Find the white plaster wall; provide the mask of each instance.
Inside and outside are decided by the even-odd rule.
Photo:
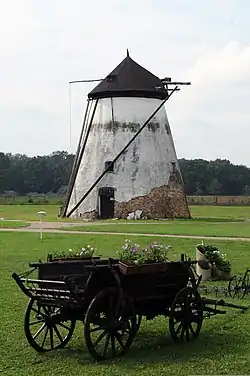
[[[164,105],[151,121],[159,122],[160,128],[154,132],[146,126],[140,134],[127,150],[117,161],[114,166],[114,173],[107,173],[71,217],[77,216],[81,213],[98,210],[98,188],[108,186],[116,188],[115,199],[120,202],[128,201],[132,198],[148,194],[152,188],[161,186],[167,184],[172,168],[171,161],[175,161],[178,169],[178,163],[171,132],[168,134],[165,125],[169,123]],[[67,214],[87,191],[104,170],[105,161],[113,160],[116,156],[129,141],[133,137],[135,133],[128,129],[119,129],[115,132],[108,130],[106,124],[112,120],[112,115],[111,98],[99,100],[94,118],[93,124],[87,142],[80,167],[77,175],[73,192],[69,204]],[[156,99],[138,98],[113,98],[113,110],[114,120],[120,122],[131,122],[143,124],[161,103],[161,100]]]

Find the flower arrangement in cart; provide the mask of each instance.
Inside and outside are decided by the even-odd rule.
[[[146,264],[159,263],[163,263],[168,261],[168,253],[171,247],[167,245],[163,245],[158,243],[159,242],[154,242],[143,248],[138,244],[133,244],[130,240],[126,239],[124,244],[117,252],[118,257],[122,263],[130,265]]]
[[[164,272],[168,267],[168,254],[171,246],[162,245],[157,242],[154,242],[143,248],[138,244],[134,244],[129,240],[125,240],[125,244],[117,251],[117,253],[119,260],[119,268],[121,273],[126,275],[127,274],[147,273],[148,274],[160,272]]]
[[[54,260],[63,260],[82,259],[87,259],[96,258],[95,255],[97,253],[98,249],[93,246],[89,244],[75,251],[71,249],[69,249],[66,251],[53,251],[51,255],[50,253],[47,258],[47,259],[51,261]]]

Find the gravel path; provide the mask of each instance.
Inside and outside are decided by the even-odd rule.
[[[82,226],[88,223],[76,222],[43,222],[43,228],[44,230],[51,229],[59,229],[65,227],[71,227]],[[22,229],[40,229],[41,224],[40,221],[35,221],[29,222],[31,221],[25,221],[31,224],[27,227]]]

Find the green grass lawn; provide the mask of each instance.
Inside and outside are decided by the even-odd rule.
[[[95,376],[104,375],[143,375],[147,376],[162,375],[232,374],[250,374],[250,312],[244,314],[230,310],[228,314],[205,320],[199,338],[194,342],[187,345],[179,346],[173,344],[168,333],[168,318],[158,318],[152,321],[144,321],[138,335],[129,352],[122,358],[100,364],[94,363],[88,354],[83,341],[82,324],[78,324],[74,335],[66,349],[45,354],[38,354],[27,344],[23,330],[23,319],[27,299],[11,278],[12,271],[20,272],[28,269],[28,262],[40,259],[45,259],[48,252],[71,248],[75,249],[91,242],[98,248],[103,256],[115,255],[115,250],[124,243],[125,236],[94,236],[90,235],[44,234],[44,240],[40,241],[37,233],[24,233],[0,232],[0,278],[1,282],[0,297],[1,316],[0,335],[0,370],[3,375],[13,376],[91,375]],[[228,257],[233,264],[233,272],[243,273],[246,267],[250,266],[249,243],[239,241],[235,242],[216,241],[215,245],[222,251],[227,253]],[[185,253],[194,258],[196,241],[192,239],[172,239],[161,239],[165,244],[169,244],[173,247],[169,258],[179,258],[180,253]],[[133,237],[133,240],[144,246],[155,238]],[[246,298],[243,303],[250,304],[250,299]]]
[[[177,220],[173,221],[168,221],[151,223],[145,224],[142,222],[139,224],[135,222],[120,223],[120,221],[114,222],[110,224],[106,224],[98,225],[98,223],[88,225],[67,227],[66,230],[70,231],[75,230],[89,232],[97,231],[96,232],[131,233],[142,234],[142,233],[155,234],[188,235],[213,236],[250,237],[250,222],[238,222],[234,223],[226,222],[219,223],[196,221],[180,221]]]
[[[12,220],[14,221],[0,221],[0,228],[20,228],[29,226],[29,223],[22,221],[16,221]]]
[[[47,221],[54,221],[58,220],[58,216],[59,206],[55,205],[4,205],[0,205],[0,218],[11,219],[17,219],[21,220],[34,221],[39,220],[39,217],[37,213],[40,211],[44,211],[47,213],[46,218]]]
[[[212,218],[216,220],[216,219],[221,218],[233,219],[250,218],[250,207],[248,206],[224,206],[196,205],[192,205],[194,206],[190,206],[191,214],[193,217],[200,218]]]
[[[250,207],[246,206],[217,206],[193,205],[195,206],[190,206],[191,214],[194,218],[201,218],[212,221],[225,220],[237,220],[241,219],[250,218]],[[59,209],[59,205],[0,205],[0,218],[2,217],[8,219],[20,219],[29,221],[30,220],[39,220],[37,212],[40,211],[44,211],[47,213],[46,220],[49,221],[55,221],[62,220],[62,218],[58,218]],[[66,221],[71,220],[67,218]]]

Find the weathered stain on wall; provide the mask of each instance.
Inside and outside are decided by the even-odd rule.
[[[134,133],[138,132],[138,131],[143,124],[134,122],[125,122],[113,121],[111,120],[105,123],[94,123],[93,126],[97,128],[100,131],[108,131],[113,133],[114,135],[119,129],[123,132],[129,132]],[[148,130],[152,132],[156,132],[160,127],[160,123],[157,120],[149,122],[146,126]]]

